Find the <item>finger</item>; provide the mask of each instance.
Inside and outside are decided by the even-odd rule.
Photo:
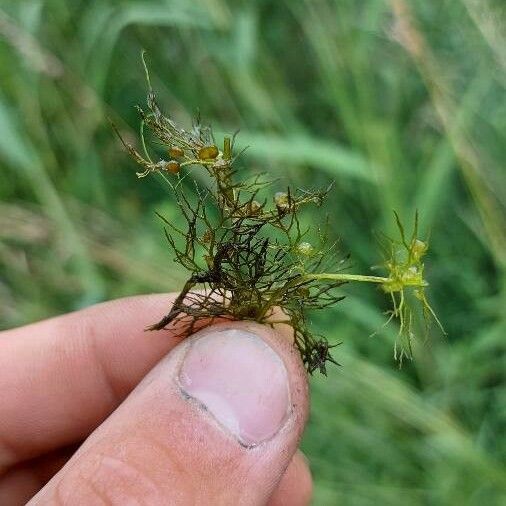
[[[268,506],[306,506],[310,504],[312,496],[313,484],[310,470],[305,456],[298,450],[293,457],[288,467],[268,503]]]
[[[0,505],[6,505],[13,506],[20,505],[25,505],[29,499],[35,495],[64,465],[75,451],[75,448],[65,448],[39,458],[34,459],[13,467],[0,478]]]
[[[75,452],[75,447],[58,451],[43,457],[35,459],[14,467],[0,479],[0,504],[9,504],[9,506],[24,505],[57,473]],[[298,450],[293,457],[270,500],[267,506],[304,506],[310,504],[313,486],[311,474],[305,456]]]
[[[307,417],[308,399],[307,378],[298,354],[291,342],[268,327],[249,322],[237,322],[218,325],[200,332],[180,344],[155,367],[116,411],[93,433],[69,462],[33,500],[31,504],[44,504],[53,501],[63,504],[94,504],[100,501],[116,504],[140,502],[144,504],[265,504],[274,492],[295,452]]]
[[[178,341],[169,331],[145,332],[145,328],[166,313],[175,296],[163,294],[127,298],[97,305],[87,309],[20,328],[0,333],[0,390],[1,394],[0,437],[0,474],[11,465],[83,439],[118,405],[141,379]]]

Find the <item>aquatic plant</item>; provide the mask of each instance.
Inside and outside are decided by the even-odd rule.
[[[312,229],[301,224],[300,214],[306,206],[321,206],[333,186],[323,189],[273,189],[276,183],[262,174],[246,178],[236,166],[240,154],[234,152],[235,136],[225,136],[219,148],[211,128],[197,120],[189,131],[182,129],[159,109],[145,65],[148,86],[147,109],[137,107],[141,118],[141,152],[119,135],[125,147],[142,169],[136,175],[143,178],[152,174],[160,174],[169,187],[183,219],[183,226],[159,215],[165,225],[165,234],[175,261],[189,272],[189,277],[168,313],[151,326],[150,330],[173,328],[186,335],[217,320],[250,320],[271,325],[287,322],[293,330],[294,342],[309,373],[319,370],[325,375],[327,362],[337,363],[330,352],[332,347],[324,337],[314,333],[308,322],[308,311],[325,309],[345,298],[339,289],[343,283],[362,282],[377,284],[391,300],[392,308],[388,312],[388,320],[397,319],[399,323],[399,335],[394,348],[394,355],[401,363],[404,357],[411,358],[416,313],[421,312],[427,330],[432,320],[445,332],[427,299],[423,260],[428,250],[428,243],[418,238],[418,213],[412,234],[408,237],[397,213],[395,217],[400,237],[399,242],[382,235],[384,277],[346,273],[346,259],[339,255],[336,243],[328,244],[328,226]],[[148,128],[159,147],[163,147],[166,157],[154,160],[148,151],[145,134]],[[209,179],[207,187],[195,181],[189,186],[185,180],[191,175],[189,168],[205,171]]]

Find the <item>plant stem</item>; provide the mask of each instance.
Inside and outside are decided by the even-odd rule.
[[[389,277],[384,277],[364,275],[354,274],[332,273],[321,273],[319,274],[310,274],[303,276],[307,280],[327,280],[348,282],[365,282],[383,284],[396,282],[396,280]],[[402,283],[402,287],[410,286],[415,287],[424,287],[429,285],[426,281],[417,279],[403,279]]]
[[[377,283],[382,284],[391,281],[391,279],[386,277],[373,276],[365,275],[354,274],[334,273],[322,273],[320,274],[316,274],[304,275],[305,279],[310,280],[322,280],[345,281],[351,281]]]

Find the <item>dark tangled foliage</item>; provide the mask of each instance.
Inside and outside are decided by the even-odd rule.
[[[178,128],[172,120],[162,114],[150,89],[146,110],[139,109],[142,120],[142,133],[145,126],[175,159],[153,161],[146,150],[143,136],[144,157],[129,143],[123,142],[130,154],[145,169],[137,176],[142,177],[152,172],[160,172],[169,184],[185,223],[181,227],[160,215],[166,226],[165,233],[176,262],[189,271],[190,275],[169,313],[148,329],[153,330],[166,329],[177,325],[187,336],[195,329],[212,324],[217,319],[250,320],[271,325],[281,322],[287,323],[293,328],[295,344],[309,373],[319,370],[326,375],[326,362],[335,362],[330,353],[330,346],[324,337],[314,335],[308,326],[307,311],[321,309],[337,303],[343,297],[334,293],[341,281],[325,281],[310,279],[309,275],[339,264],[333,247],[325,248],[325,233],[320,229],[313,231],[301,226],[299,215],[301,209],[308,205],[321,205],[328,191],[287,190],[273,194],[270,190],[273,184],[260,176],[242,181],[234,169],[233,138],[225,137],[222,151],[215,146],[211,130],[197,122],[189,132]],[[187,166],[197,166],[206,171],[212,180],[211,187],[205,189],[194,181],[194,191],[188,192],[182,173]],[[310,236],[316,237],[318,246],[307,241]],[[270,192],[271,198],[260,198]]]
[[[444,328],[430,305],[425,291],[428,284],[424,277],[424,258],[428,250],[428,243],[418,238],[418,213],[416,213],[412,235],[408,236],[396,212],[400,242],[384,236],[382,242],[385,260],[382,266],[387,276],[377,276],[338,272],[344,261],[337,258],[334,244],[328,248],[325,231],[302,226],[300,219],[301,211],[307,205],[321,206],[329,190],[291,190],[274,193],[272,189],[274,183],[261,175],[251,178],[242,175],[234,167],[237,157],[233,153],[234,137],[224,136],[222,151],[216,145],[211,129],[197,121],[189,132],[181,129],[158,108],[145,66],[149,90],[146,110],[138,108],[141,118],[141,136],[143,155],[118,135],[129,152],[143,170],[137,173],[139,178],[154,173],[161,175],[169,185],[184,222],[181,226],[159,215],[165,223],[165,233],[176,262],[189,271],[190,275],[168,314],[148,329],[153,330],[175,327],[185,335],[219,320],[250,320],[266,324],[287,323],[293,330],[295,344],[309,373],[319,370],[325,375],[327,362],[337,363],[330,354],[330,346],[324,337],[315,335],[308,326],[307,315],[309,310],[326,308],[343,299],[334,292],[344,281],[376,283],[390,299],[392,305],[386,324],[395,318],[400,324],[393,355],[401,364],[404,357],[411,358],[417,313],[422,316],[426,337],[431,323],[435,322],[444,336]],[[169,156],[155,161],[148,154],[144,133],[146,127]],[[206,187],[193,180],[193,187],[188,188],[187,176],[191,167],[200,170],[199,179],[206,174],[210,182]]]

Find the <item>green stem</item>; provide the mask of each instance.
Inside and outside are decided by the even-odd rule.
[[[355,274],[333,273],[323,273],[319,274],[312,274],[303,276],[308,280],[322,280],[343,281],[379,283],[382,284],[391,281],[390,278],[375,276],[361,275]]]
[[[333,273],[321,273],[319,274],[310,274],[303,276],[307,280],[325,280],[349,282],[365,282],[382,284],[400,282],[389,277],[372,276],[355,274]],[[425,287],[429,285],[426,281],[418,279],[406,279],[402,281],[402,287],[412,286],[413,287]]]
[[[206,160],[194,159],[190,159],[180,164],[180,167],[184,167],[192,165],[212,166],[215,162],[215,160]]]
[[[224,145],[223,158],[229,162],[232,158],[231,137],[225,136],[224,139]]]

